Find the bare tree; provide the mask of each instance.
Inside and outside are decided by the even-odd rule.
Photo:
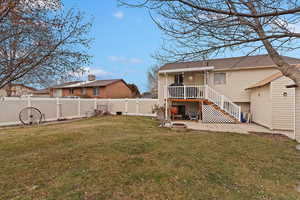
[[[158,71],[160,66],[159,65],[155,65],[153,66],[149,69],[147,74],[148,82],[148,90],[152,95],[152,96],[156,98],[157,96],[158,98]]]
[[[72,9],[65,12],[59,8],[59,1],[53,0],[40,0],[36,1],[28,0],[20,0],[11,10],[4,15],[0,24],[0,88],[1,88],[13,82],[22,82],[41,85],[47,85],[54,80],[56,80],[72,76],[72,72],[83,70],[88,62],[90,57],[86,51],[90,44],[91,40],[88,36],[88,32],[91,24],[84,21],[82,14]]]
[[[159,58],[176,61],[179,60],[193,60],[218,54],[230,51],[247,51],[248,56],[262,50],[267,52],[280,71],[286,76],[294,80],[296,84],[300,84],[300,71],[294,66],[289,65],[281,56],[288,51],[299,49],[298,41],[300,34],[296,30],[297,26],[300,26],[300,2],[297,0],[138,0],[132,1],[120,0],[123,5],[142,7],[149,9],[152,18],[158,26],[165,34],[166,38],[169,42],[163,47],[163,51],[159,53]]]

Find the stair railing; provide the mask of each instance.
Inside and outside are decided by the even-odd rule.
[[[220,94],[215,90],[207,85],[205,85],[205,98],[209,100],[219,107],[227,113],[234,117],[236,120],[241,121],[241,110],[240,106],[239,106],[233,102],[228,98],[225,96]]]

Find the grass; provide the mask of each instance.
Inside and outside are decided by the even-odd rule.
[[[236,199],[289,200],[300,199],[300,194],[295,191],[295,186],[300,180],[300,153],[295,150],[295,142],[288,140],[276,140],[257,136],[226,133],[214,133],[191,131],[185,134],[158,127],[158,123],[150,118],[114,116],[110,117],[96,118],[67,123],[39,127],[6,129],[0,130],[0,199],[46,199],[50,200],[59,199],[148,199],[201,199],[205,200],[216,199],[228,200]]]

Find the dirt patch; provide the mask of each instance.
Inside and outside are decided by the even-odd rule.
[[[248,132],[251,134],[266,138],[269,138],[275,140],[277,140],[286,141],[291,139],[285,135],[276,133],[276,134],[269,133],[255,132]]]

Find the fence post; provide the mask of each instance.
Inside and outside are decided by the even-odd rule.
[[[221,95],[221,109],[224,110],[224,95]]]
[[[125,102],[125,114],[128,115],[128,99],[126,97]]]
[[[241,106],[239,106],[238,111],[238,119],[241,123]]]
[[[97,110],[97,98],[94,98],[94,110]]]
[[[206,84],[204,87],[204,98],[207,99],[208,99],[208,89]]]
[[[184,84],[183,89],[184,87],[183,93],[184,91],[184,99],[186,99],[186,86]]]
[[[60,102],[58,96],[56,99],[56,108],[57,114],[56,112],[57,116],[57,120],[61,119],[60,118]]]
[[[136,99],[136,115],[137,115],[141,114],[139,112],[139,99]]]
[[[32,106],[31,101],[31,97],[29,95],[27,98],[27,106],[30,107]]]
[[[81,115],[81,100],[82,99],[78,98],[78,116],[80,119]]]

